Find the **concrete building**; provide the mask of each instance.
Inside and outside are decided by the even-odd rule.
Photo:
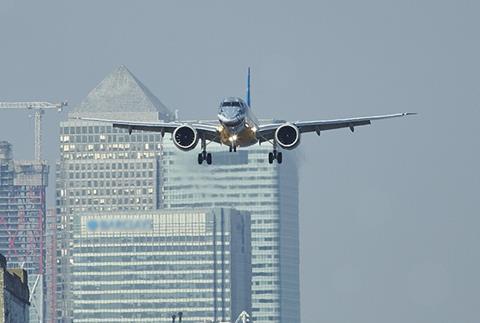
[[[56,175],[57,204],[56,209],[59,222],[57,240],[59,246],[58,253],[59,267],[56,286],[57,290],[56,304],[58,322],[71,322],[72,312],[70,287],[71,249],[73,245],[73,220],[78,213],[91,211],[102,212],[137,210],[155,210],[161,206],[160,190],[161,176],[160,160],[162,147],[161,135],[157,133],[135,133],[130,135],[124,130],[114,128],[106,123],[82,121],[74,117],[93,117],[136,120],[171,120],[171,113],[126,67],[120,66],[109,75],[76,107],[69,113],[68,120],[60,123],[60,161],[57,166]]]
[[[7,259],[0,253],[0,323],[29,323],[29,293],[27,272],[23,269],[11,269],[7,270]]]
[[[254,322],[280,322],[287,323],[300,322],[299,269],[298,179],[298,175],[295,151],[284,152],[285,163],[270,165],[267,156],[272,147],[267,144],[246,149],[242,149],[235,153],[230,153],[223,147],[212,145],[207,148],[213,153],[213,165],[197,165],[197,151],[188,152],[178,151],[167,135],[164,140],[163,163],[163,202],[165,208],[197,208],[230,207],[251,213],[252,255],[252,302]]]
[[[4,254],[8,260],[9,266],[23,268],[28,271],[31,296],[30,322],[44,322],[45,310],[45,293],[46,289],[44,280],[45,268],[45,250],[44,239],[46,202],[45,193],[48,182],[49,167],[42,162],[32,161],[22,161],[14,160],[11,144],[2,140],[0,144],[0,253]]]
[[[118,212],[105,213],[91,212],[76,216],[74,221],[73,270],[72,280],[74,302],[73,314],[74,322],[171,322],[171,316],[181,311],[183,315],[183,322],[204,322],[209,320],[233,323],[242,310],[251,311],[250,218],[248,214],[229,209],[200,210],[196,209],[177,210]]]

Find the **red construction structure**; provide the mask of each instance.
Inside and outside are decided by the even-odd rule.
[[[0,252],[6,256],[9,266],[23,268],[28,271],[30,294],[30,322],[43,322],[45,311],[44,299],[45,295],[45,283],[44,279],[45,269],[45,214],[46,208],[45,193],[48,182],[49,167],[44,162],[36,161],[17,161],[13,160],[11,144],[1,140],[0,145]]]

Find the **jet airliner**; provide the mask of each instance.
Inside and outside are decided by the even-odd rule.
[[[253,113],[251,105],[250,90],[250,68],[248,71],[246,101],[238,97],[230,97],[223,100],[220,104],[218,112],[218,122],[214,123],[171,121],[173,122],[158,121],[146,122],[89,118],[78,118],[84,120],[112,123],[113,127],[127,129],[130,134],[135,130],[159,132],[163,135],[171,132],[174,144],[179,150],[188,151],[194,149],[200,141],[201,151],[198,155],[198,163],[202,164],[205,160],[208,165],[212,164],[212,154],[207,151],[207,143],[214,142],[228,146],[230,152],[236,152],[238,147],[247,147],[258,143],[267,142],[272,143],[272,150],[267,157],[271,165],[275,160],[281,165],[283,159],[282,152],[278,150],[278,146],[288,151],[295,148],[300,144],[301,134],[311,132],[316,132],[318,136],[323,131],[341,128],[348,128],[353,132],[355,127],[371,124],[371,120],[376,120],[400,117],[414,114],[409,112],[384,115],[327,120],[305,121],[260,123]]]

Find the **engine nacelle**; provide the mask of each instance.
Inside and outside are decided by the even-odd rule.
[[[275,136],[276,142],[283,148],[288,150],[293,149],[300,143],[300,139],[301,135],[299,129],[295,125],[288,123],[285,124],[276,129]]]
[[[191,150],[195,148],[199,140],[197,132],[194,128],[188,125],[184,125],[177,127],[174,131],[172,135],[175,146],[181,150],[186,151]]]

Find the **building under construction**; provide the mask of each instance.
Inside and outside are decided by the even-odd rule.
[[[49,167],[44,163],[39,161],[13,161],[12,147],[10,143],[0,140],[0,252],[6,256],[9,266],[24,268],[28,273],[31,305],[30,310],[30,322],[40,322],[44,320],[45,307],[44,303],[45,289],[44,277],[45,265],[45,251],[44,240],[46,203],[45,198],[45,192],[48,180]]]

